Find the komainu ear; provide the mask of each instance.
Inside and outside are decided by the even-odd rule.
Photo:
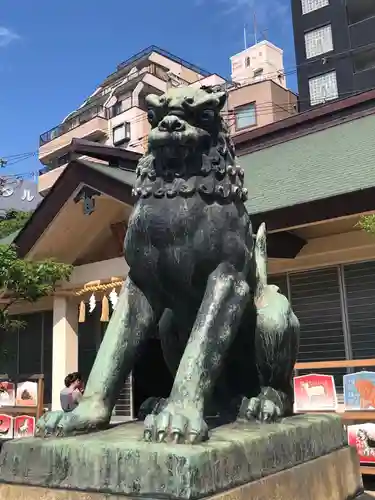
[[[161,105],[159,97],[155,94],[150,94],[146,96],[145,100],[147,105],[152,108],[157,108],[161,106]]]

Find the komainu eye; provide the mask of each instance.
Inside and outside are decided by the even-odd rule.
[[[151,109],[149,109],[147,113],[147,118],[149,123],[153,126],[155,126],[156,125],[158,120],[157,121],[157,116],[155,111]]]
[[[200,113],[200,119],[205,122],[209,122],[213,120],[215,118],[215,114],[214,110],[208,109],[204,110]]]

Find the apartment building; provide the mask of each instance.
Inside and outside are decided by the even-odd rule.
[[[121,63],[85,101],[82,105],[67,116],[59,125],[44,133],[40,137],[39,159],[45,167],[39,178],[39,191],[44,195],[54,183],[70,160],[69,146],[73,138],[83,138],[100,143],[124,147],[135,152],[143,152],[149,128],[146,115],[145,96],[150,93],[162,94],[171,86],[191,83],[209,75],[209,73],[156,47],[152,46]]]
[[[221,85],[228,93],[228,99],[223,114],[227,121],[232,135],[238,134],[255,128],[264,126],[279,120],[290,117],[298,112],[297,95],[287,88],[283,60],[283,51],[267,40],[264,40],[231,57],[231,83],[216,75],[212,75],[192,85]]]
[[[157,47],[151,46],[120,64],[86,100],[80,107],[72,112],[59,125],[40,135],[39,158],[44,167],[39,178],[39,192],[44,196],[57,179],[72,158],[69,149],[73,138],[88,139],[102,144],[118,146],[137,153],[143,153],[146,143],[149,130],[145,101],[145,96],[150,93],[162,94],[170,87],[185,85],[221,85],[228,93],[228,101],[223,114],[229,125],[232,134],[265,125],[287,117],[297,112],[297,97],[286,86],[282,58],[282,51],[266,40],[231,57],[232,82],[227,80],[216,74],[212,74]]]
[[[371,0],[292,0],[292,9],[300,107],[302,111],[306,110],[320,104],[375,88],[375,2]]]

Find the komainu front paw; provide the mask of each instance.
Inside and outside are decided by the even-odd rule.
[[[53,436],[55,435],[55,432],[59,423],[64,416],[64,412],[62,411],[54,411],[48,412],[41,416],[36,423],[35,434],[36,437],[44,437],[42,438]]]
[[[238,417],[241,420],[246,420],[250,421],[255,420],[262,423],[271,423],[279,421],[282,418],[287,415],[289,406],[286,395],[281,392],[269,387],[264,387],[257,397],[247,398],[243,398]]]
[[[247,398],[243,399],[239,414],[239,419],[254,420],[261,422],[270,423],[278,421],[281,417],[281,408],[274,403],[274,402],[267,399],[262,395],[259,395],[259,397]]]
[[[193,444],[204,441],[208,439],[208,428],[203,418],[203,413],[192,405],[190,406],[185,405],[181,406],[170,403],[158,414],[149,414],[146,418],[144,424],[144,440],[151,442],[172,442],[182,444]]]
[[[63,437],[87,433],[103,429],[108,426],[110,419],[110,413],[104,405],[95,403],[91,400],[85,400],[73,411],[68,413],[61,411],[48,412],[39,419],[37,423],[35,435],[39,437],[51,437],[49,436]]]

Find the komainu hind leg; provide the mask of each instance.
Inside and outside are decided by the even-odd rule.
[[[292,383],[293,369],[297,358],[299,342],[299,322],[292,310],[289,302],[286,297],[279,293],[279,289],[274,285],[268,285],[266,268],[267,262],[265,225],[261,224],[256,237],[254,253],[256,268],[257,287],[254,299],[257,313],[257,319],[255,335],[255,354],[256,364],[259,376],[261,390],[257,397],[244,398],[239,413],[239,418],[267,422],[276,421],[284,417],[293,413],[293,396]]]

